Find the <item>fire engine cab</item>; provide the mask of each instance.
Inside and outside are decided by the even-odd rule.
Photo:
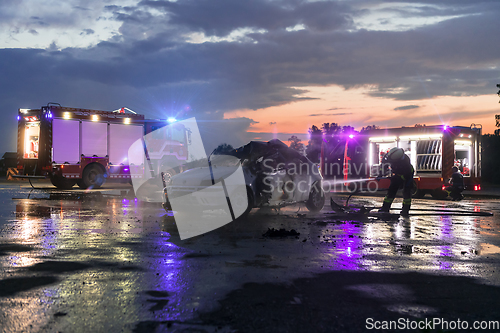
[[[335,147],[324,147],[321,162],[321,169],[324,178],[341,180],[351,189],[387,189],[390,183],[389,179],[377,180],[391,172],[382,163],[383,156],[392,148],[397,147],[402,148],[408,156],[415,170],[414,181],[414,197],[422,197],[428,193],[434,197],[441,198],[444,194],[442,188],[451,176],[453,166],[457,166],[464,177],[466,188],[472,190],[480,190],[481,168],[481,125],[473,124],[469,127],[453,126],[426,126],[379,129],[364,131],[359,134],[346,135]]]
[[[68,189],[77,184],[81,188],[98,188],[103,184],[105,179],[115,179],[128,181],[132,178],[144,176],[144,155],[128,157],[128,150],[135,141],[143,139],[145,150],[149,152],[148,163],[160,171],[163,165],[176,161],[175,165],[180,165],[187,159],[188,153],[189,130],[180,124],[172,124],[176,120],[146,120],[144,116],[124,108],[114,111],[104,111],[63,107],[58,104],[51,103],[39,109],[19,109],[18,115],[17,164],[20,178],[49,178],[54,186],[61,189]],[[158,131],[159,135],[150,135],[146,141],[143,136],[167,125],[171,125],[168,131]]]

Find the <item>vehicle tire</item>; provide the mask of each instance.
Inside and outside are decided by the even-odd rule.
[[[79,181],[79,186],[86,189],[91,188],[97,189],[103,185],[105,180],[104,175],[104,168],[97,164],[90,164],[85,167],[81,181]]]
[[[436,188],[438,189],[433,190],[431,194],[434,199],[441,199],[439,200],[445,199],[448,195],[448,193],[440,188]]]
[[[55,187],[59,189],[66,190],[70,189],[76,184],[76,180],[69,179],[61,176],[51,176],[50,178],[51,182]]]
[[[244,206],[242,205],[246,205],[246,209],[245,210],[240,216],[234,218],[238,219],[246,217],[254,207],[253,206],[253,195],[252,190],[247,187],[246,188],[247,195],[246,198],[245,198],[237,196],[232,196],[230,197],[231,205],[233,209],[233,213],[236,210],[241,210],[237,208]]]
[[[320,182],[315,182],[312,186],[309,194],[309,198],[306,202],[306,207],[309,211],[313,212],[317,212],[321,210],[323,208],[325,201],[325,195]]]

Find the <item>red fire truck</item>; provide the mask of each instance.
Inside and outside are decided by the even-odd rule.
[[[163,165],[180,165],[187,159],[188,153],[189,130],[181,124],[175,124],[175,119],[163,120],[146,120],[143,115],[133,113],[122,108],[116,111],[104,111],[64,107],[51,103],[38,109],[18,109],[17,168],[21,178],[49,178],[54,186],[61,189],[69,189],[77,183],[80,188],[98,188],[103,184],[105,179],[129,180],[136,177],[142,177],[144,172],[144,153],[130,161],[128,154],[129,147],[137,140],[142,140],[149,163],[158,174]],[[169,124],[169,131],[158,131],[156,135],[154,131]],[[144,134],[152,133],[145,141]]]
[[[389,179],[377,180],[377,177],[385,175],[387,171],[381,163],[384,156],[391,148],[396,147],[404,149],[415,169],[414,182],[414,197],[422,197],[428,193],[437,198],[443,197],[443,185],[451,176],[453,166],[457,166],[464,177],[467,189],[480,191],[481,167],[481,125],[473,124],[469,127],[452,126],[423,126],[368,130],[361,133],[354,133],[341,137],[334,147],[324,144],[321,161],[321,170],[327,184],[329,179],[346,185],[350,189],[387,189],[390,183]]]

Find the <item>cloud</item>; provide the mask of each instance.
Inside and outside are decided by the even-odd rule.
[[[85,29],[79,34],[82,35],[90,35],[95,33],[96,32],[92,29]]]
[[[245,1],[219,0],[189,0],[181,2],[155,1],[144,1],[140,4],[168,13],[170,24],[182,26],[192,31],[203,31],[206,35],[225,36],[238,28],[246,28],[263,29],[267,31],[275,31],[302,24],[316,31],[328,31],[351,26],[352,22],[345,6],[336,2],[280,1],[269,1],[265,0]]]
[[[421,106],[415,105],[405,105],[407,106],[403,106],[394,108],[395,111],[409,110],[418,108]]]
[[[243,117],[237,118],[216,120],[206,119],[197,119],[197,122],[206,153],[209,154],[218,146],[223,143],[231,144],[234,147],[238,147],[248,143],[248,132],[249,126],[256,123],[254,120]]]
[[[69,106],[110,110],[126,106],[152,117],[179,112],[183,105],[191,105],[190,115],[222,122],[226,111],[246,109],[253,110],[283,105],[303,100],[308,86],[338,85],[346,88],[370,87],[369,96],[404,101],[427,99],[439,96],[466,96],[495,93],[499,74],[500,62],[498,57],[500,4],[496,1],[420,1],[407,8],[399,6],[396,15],[421,19],[437,16],[449,16],[454,18],[403,31],[356,30],[353,19],[372,10],[349,6],[349,2],[267,1],[191,0],[174,2],[150,1],[120,3],[106,2],[106,7],[96,0],[84,4],[80,1],[70,1],[57,12],[38,3],[25,12],[20,10],[20,1],[0,2],[0,32],[15,27],[11,34],[16,37],[17,31],[37,30],[36,38],[43,36],[48,29],[76,28],[77,35],[98,37],[103,32],[87,22],[91,21],[120,24],[114,35],[92,46],[60,48],[60,42],[56,41],[51,48],[0,49],[0,109],[13,112],[20,107],[37,107],[50,101]],[[249,127],[249,121],[231,124],[236,132]],[[218,39],[196,43],[192,39],[194,34]],[[236,31],[245,31],[244,38],[224,39]],[[348,115],[341,113],[312,113],[311,117]],[[15,132],[3,124],[8,136],[15,138]],[[303,24],[303,30],[286,29]]]
[[[354,113],[319,113],[317,114],[309,114],[310,117],[329,116],[336,116],[349,115]]]

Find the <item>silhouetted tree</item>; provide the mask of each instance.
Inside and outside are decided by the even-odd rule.
[[[359,133],[351,126],[341,126],[336,123],[323,123],[321,129],[314,125],[309,129],[310,140],[306,149],[306,156],[312,161],[318,163],[319,161],[321,150],[321,146],[324,140],[327,152],[336,147],[338,144],[344,141],[346,136],[351,134],[355,134]]]
[[[365,127],[362,127],[361,131],[359,132],[361,133],[372,130],[380,129],[380,127],[376,125],[369,125]]]
[[[212,154],[217,155],[227,154],[228,153],[234,150],[234,149],[231,145],[226,143],[222,143],[216,148],[214,150]]]
[[[318,126],[313,125],[308,131],[309,135],[309,140],[308,144],[306,148],[306,155],[311,161],[315,163],[319,163],[319,158],[320,158],[322,139],[323,141],[322,134],[322,130],[317,127]]]
[[[301,154],[304,155],[305,151],[305,146],[297,136],[293,135],[288,140],[289,143],[290,141],[289,147],[297,151]]]

